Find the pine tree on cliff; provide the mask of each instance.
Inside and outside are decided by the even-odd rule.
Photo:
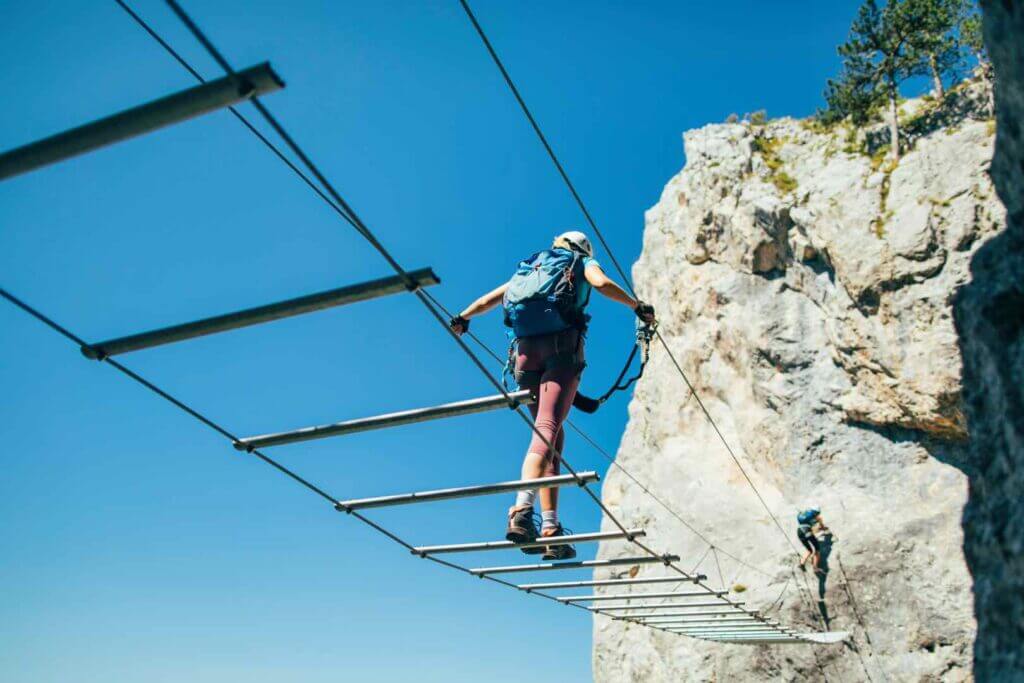
[[[961,44],[976,57],[980,74],[987,84],[988,88],[988,100],[990,112],[994,115],[993,80],[993,71],[983,39],[981,16],[974,8],[966,8],[959,20],[958,30]]]
[[[887,102],[891,144],[891,155],[894,161],[899,158],[899,134],[898,105],[900,84],[907,78],[925,73],[920,55],[911,44],[911,39],[923,23],[922,14],[924,3],[917,0],[891,0],[881,9],[875,0],[866,0],[851,27],[849,40],[837,49],[843,60],[843,73],[838,81],[830,81],[825,95],[829,109],[843,117],[850,116],[855,122],[868,119],[875,107],[883,102]]]
[[[909,44],[932,78],[934,95],[941,101],[945,95],[944,78],[954,74],[961,62],[961,46],[954,31],[961,22],[967,7],[965,0],[905,0],[905,9],[908,14],[918,18],[919,23],[908,36]]]
[[[829,79],[824,96],[828,105],[826,109],[819,111],[817,116],[824,124],[834,124],[848,118],[856,126],[862,126],[869,123],[881,98],[876,85],[864,75],[865,69],[856,66],[852,68],[846,67],[837,80]]]

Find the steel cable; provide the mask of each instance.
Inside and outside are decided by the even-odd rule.
[[[447,323],[432,303],[433,298],[418,290],[408,274],[397,262],[377,239],[276,119],[257,98],[251,101],[267,122],[308,169],[334,201],[330,201],[319,189],[239,114],[234,112],[240,120],[298,174],[375,248],[401,277],[406,279],[410,289],[414,292],[432,315],[447,329]],[[211,55],[226,72],[233,73],[229,64],[175,0],[168,0],[168,4]],[[451,335],[463,350],[498,390],[508,398],[503,386],[491,375],[467,345],[449,330]],[[202,78],[192,69],[129,8],[120,0],[116,0],[135,20],[197,78]],[[581,482],[581,487],[621,531],[626,529],[586,484]],[[687,578],[692,578],[662,556],[634,538],[629,538],[633,543],[652,556],[661,559],[671,568]],[[261,458],[329,500],[327,495],[274,461],[260,454]],[[147,382],[149,387],[194,416],[212,425],[201,416]],[[516,411],[525,422],[536,432],[532,421],[519,406],[513,404]],[[572,475],[579,480],[578,474],[560,455],[552,446],[553,452]],[[744,612],[742,608],[725,599],[725,602]],[[442,564],[457,566],[440,560]],[[542,440],[547,441],[543,435],[538,433]],[[136,381],[146,382],[135,376]]]
[[[496,389],[508,399],[512,408],[551,450],[560,463],[578,482],[580,487],[622,532],[628,533],[627,529],[604,504],[601,500],[579,476],[575,469],[565,460],[554,446],[536,427],[529,416],[511,398],[501,382],[492,375],[465,342],[448,327],[447,322],[430,300],[416,287],[414,282],[391,254],[375,236],[281,124],[257,98],[251,98],[251,103],[332,198],[348,215],[357,231],[380,253],[394,270],[410,284],[410,290],[414,293]],[[165,0],[172,10],[217,63],[229,74],[235,73],[230,64],[176,0]],[[688,578],[687,574],[645,544],[631,537],[630,541],[653,557],[663,560],[666,565]]]
[[[234,107],[229,107],[230,112],[277,157],[339,215],[351,225],[359,229],[350,217],[286,156]],[[176,61],[198,81],[202,83],[207,82],[198,71],[190,64],[139,15],[123,0],[114,1],[152,38]],[[614,466],[621,471],[654,500],[705,542],[711,545],[710,541],[659,498],[599,446],[586,434],[570,421],[570,426],[576,431]],[[499,363],[505,363],[483,341],[470,332],[470,337]],[[720,548],[722,553],[745,566],[766,576],[772,576],[746,563],[739,558]],[[451,313],[434,297],[424,289],[423,294],[451,318]]]

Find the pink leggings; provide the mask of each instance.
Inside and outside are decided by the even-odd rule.
[[[518,343],[515,367],[520,386],[536,391],[538,401],[529,407],[538,433],[534,433],[528,451],[544,457],[546,474],[557,474],[559,470],[559,460],[544,441],[545,438],[561,454],[564,442],[562,425],[568,414],[578,387],[584,361],[582,340],[578,331],[571,329],[559,333],[521,339]]]

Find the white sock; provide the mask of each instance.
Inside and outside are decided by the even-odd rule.
[[[557,512],[556,510],[542,510],[542,531],[550,529],[555,529],[558,527]]]
[[[537,494],[537,490],[526,490],[517,492],[515,507],[518,508],[532,508]]]

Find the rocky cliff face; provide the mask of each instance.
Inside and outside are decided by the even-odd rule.
[[[972,467],[969,502],[964,515],[965,551],[974,580],[978,635],[975,650],[977,679],[983,681],[1024,681],[1024,482],[1024,242],[1024,54],[1024,4],[1018,1],[983,1],[985,38],[996,72],[996,107],[998,130],[992,176],[997,190],[1008,210],[1007,230],[980,248],[971,263],[973,282],[958,293],[955,309],[964,362],[965,407],[971,436],[970,461]]]
[[[762,506],[662,349],[655,347],[647,374],[637,388],[617,462],[643,482],[719,549],[707,553],[708,544],[615,469],[604,484],[605,503],[693,566],[733,591],[732,597],[799,627],[851,631],[855,636],[846,647],[714,645],[598,618],[593,629],[595,681],[786,680],[969,680],[975,630],[971,585],[962,547],[961,512],[967,498],[969,459],[961,387],[961,365],[950,305],[955,291],[970,280],[970,256],[1004,225],[1005,215],[988,175],[993,148],[993,125],[979,109],[988,99],[978,86],[968,86],[941,110],[922,100],[908,102],[903,113],[917,141],[896,166],[871,151],[876,132],[825,131],[789,118],[768,123],[711,125],[684,135],[687,164],[647,214],[643,254],[633,271],[639,292],[658,306],[662,334],[747,474],[785,529],[783,534]],[[806,502],[817,503],[836,536],[823,582],[795,570],[795,512]],[[629,552],[617,543],[601,547],[602,558]],[[638,574],[659,574],[648,564]]]

